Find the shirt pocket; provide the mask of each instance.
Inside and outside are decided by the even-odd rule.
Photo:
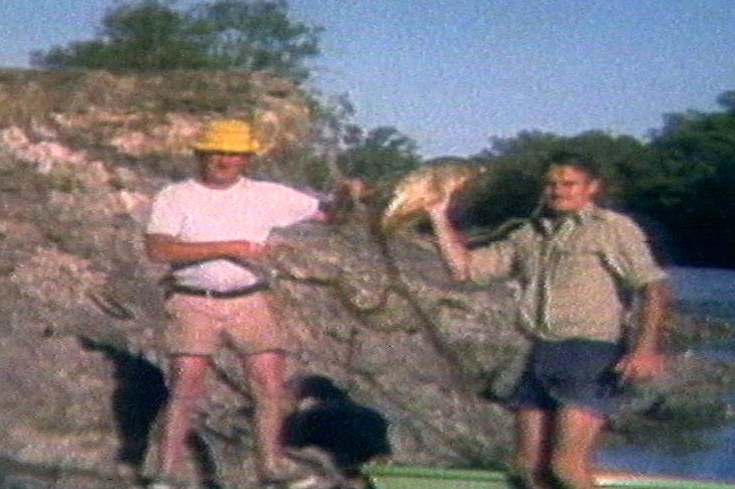
[[[560,244],[555,245],[551,251],[548,265],[556,281],[572,282],[587,281],[600,271],[602,264],[603,248],[600,243],[593,240],[578,240],[578,241]]]

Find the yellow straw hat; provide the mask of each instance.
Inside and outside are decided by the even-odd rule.
[[[224,120],[216,120],[209,123],[198,141],[193,144],[193,149],[197,151],[208,152],[249,153],[257,153],[261,152],[266,148],[253,136],[253,130],[250,124],[240,120],[230,119]]]

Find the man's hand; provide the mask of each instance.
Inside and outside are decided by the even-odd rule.
[[[666,356],[656,351],[636,351],[634,350],[622,358],[617,364],[615,369],[620,376],[621,382],[626,383],[647,380],[657,377],[663,374],[665,370],[666,360]]]
[[[232,241],[227,243],[229,250],[228,255],[232,258],[238,260],[246,260],[263,258],[272,254],[279,245],[276,244],[265,243],[241,240],[243,241]]]
[[[369,198],[375,194],[375,190],[373,186],[358,178],[346,178],[339,182],[339,187],[343,188],[345,192],[353,202],[360,202]]]
[[[440,193],[436,195],[437,199],[430,200],[425,203],[425,210],[430,217],[443,216],[448,216],[453,202],[454,193]]]
[[[660,353],[659,346],[663,328],[663,322],[668,309],[668,305],[670,301],[670,294],[668,283],[662,279],[645,285],[642,291],[643,304],[641,314],[641,333],[637,339],[635,347],[621,359],[616,368],[623,382],[632,382],[650,379],[662,375],[665,369],[666,356]]]

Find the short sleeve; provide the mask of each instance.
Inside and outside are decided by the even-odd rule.
[[[608,246],[604,254],[605,261],[623,281],[633,288],[639,288],[651,283],[665,279],[667,275],[657,262],[652,252],[648,238],[640,227],[631,219],[625,216],[618,216],[613,227],[613,236],[607,242]]]
[[[295,189],[280,185],[272,185],[268,194],[271,201],[271,207],[274,227],[285,227],[303,221],[312,217],[318,212],[319,202],[317,198]]]
[[[160,191],[158,195],[154,198],[145,231],[146,234],[158,234],[176,236],[180,233],[184,217],[184,211],[175,199],[173,187],[168,187]]]

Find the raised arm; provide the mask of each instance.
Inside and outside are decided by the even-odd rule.
[[[426,208],[433,227],[436,237],[438,249],[446,266],[455,280],[462,281],[469,279],[469,256],[463,235],[455,229],[449,216],[449,211],[452,198],[448,197],[432,204]]]

